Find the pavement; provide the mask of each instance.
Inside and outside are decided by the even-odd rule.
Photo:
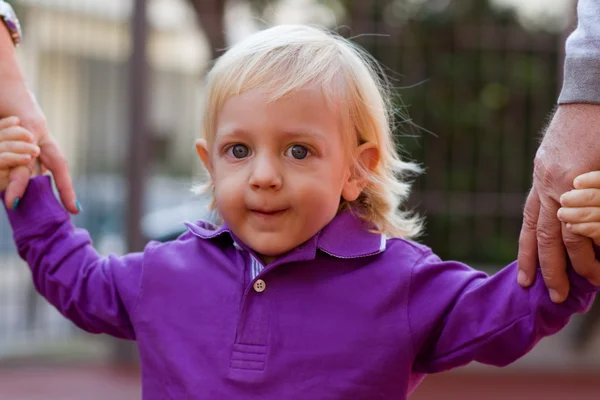
[[[485,373],[475,373],[458,370],[458,371],[429,376],[408,399],[413,400],[539,400],[600,400],[600,381],[598,372],[590,371],[583,373],[558,373],[529,371],[518,373],[514,372],[489,374]]]
[[[457,370],[457,371],[429,376],[410,397],[410,400],[515,400],[600,400],[600,380],[597,372],[591,371],[584,373],[577,372],[567,373],[538,372],[534,371],[523,372],[488,373],[480,371]],[[141,398],[140,381],[140,371],[136,368],[114,368],[107,366],[81,365],[36,367],[22,367],[0,370],[0,400],[133,400]]]
[[[122,400],[141,399],[140,374],[138,368],[120,368],[98,365],[74,365],[24,366],[0,369],[0,400]]]

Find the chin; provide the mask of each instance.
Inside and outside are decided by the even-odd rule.
[[[279,257],[293,249],[295,247],[283,246],[276,246],[272,245],[262,245],[250,246],[253,250],[262,255],[271,258]]]

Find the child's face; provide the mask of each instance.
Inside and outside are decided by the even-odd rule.
[[[217,118],[215,139],[209,143],[198,141],[198,153],[209,170],[214,185],[217,208],[224,221],[240,239],[268,262],[308,240],[333,219],[337,212],[341,198],[351,201],[357,199],[363,185],[351,172],[351,160],[345,147],[339,114],[331,109],[319,91],[306,89],[292,96],[269,102],[269,96],[260,90],[249,91],[227,100]]]

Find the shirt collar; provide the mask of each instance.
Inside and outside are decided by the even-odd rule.
[[[188,230],[196,236],[205,239],[210,239],[218,237],[223,235],[227,233],[233,238],[231,230],[227,226],[226,224],[219,226],[206,221],[202,221],[192,222],[187,221],[184,223]]]
[[[317,242],[318,248],[326,253],[339,258],[354,258],[363,257],[380,253],[386,249],[386,236],[382,234],[370,231],[366,223],[363,221],[350,210],[344,210],[335,217],[320,233]]]
[[[302,245],[307,251],[309,247],[315,247],[332,256],[339,258],[355,258],[373,255],[383,252],[386,248],[386,236],[382,234],[371,232],[363,221],[350,210],[343,210],[331,222],[312,238]],[[226,224],[219,226],[203,221],[194,223],[188,222],[184,223],[194,235],[204,239],[211,239],[228,234],[235,245],[240,246],[237,239]]]

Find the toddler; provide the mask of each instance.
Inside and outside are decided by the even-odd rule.
[[[441,261],[430,249],[411,240],[420,232],[420,220],[399,209],[409,192],[405,174],[419,171],[416,166],[397,157],[392,134],[392,111],[382,72],[368,55],[337,35],[313,27],[280,25],[253,35],[228,50],[208,73],[202,134],[196,149],[211,178],[207,186],[223,224],[217,227],[205,222],[187,223],[188,231],[172,243],[149,243],[142,253],[102,257],[95,252],[87,232],[73,227],[69,217],[53,196],[49,176],[35,176],[16,208],[7,210],[20,256],[30,265],[35,286],[62,314],[84,330],[137,341],[141,360],[144,399],[406,399],[425,375],[464,365],[474,360],[498,366],[507,365],[527,353],[543,337],[555,333],[567,324],[571,314],[587,310],[598,288],[570,269],[571,295],[563,304],[553,304],[540,276],[529,290],[518,286],[516,261],[491,277],[456,261]],[[600,240],[600,172],[577,177],[576,189],[564,195],[560,216],[572,231]],[[9,168],[27,162],[18,154],[36,154],[39,150],[27,144],[29,137],[10,120],[0,121],[0,177],[5,177]],[[0,190],[6,186],[6,178],[0,181]]]

